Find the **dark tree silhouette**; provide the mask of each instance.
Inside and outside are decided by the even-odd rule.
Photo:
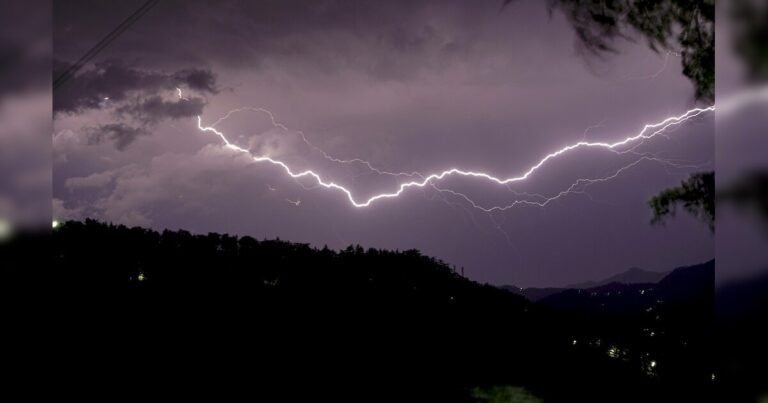
[[[694,85],[696,99],[710,103],[715,101],[715,36],[714,27],[715,7],[714,0],[547,0],[550,11],[561,10],[575,30],[578,39],[577,47],[583,55],[600,57],[617,51],[615,44],[618,39],[633,40],[644,40],[650,48],[657,52],[672,51],[680,53],[682,60],[682,72]],[[690,212],[704,220],[714,232],[714,171],[692,174],[680,187],[665,190],[649,201],[654,213],[653,223],[662,222],[664,217],[674,213],[674,206],[680,202]],[[503,0],[504,7],[516,0]]]
[[[692,174],[688,179],[682,182],[680,186],[664,190],[654,197],[648,203],[653,211],[652,223],[662,223],[667,216],[674,216],[678,205],[682,205],[685,210],[696,217],[707,223],[711,230],[714,231],[715,225],[715,176],[713,172]]]
[[[649,205],[653,211],[652,223],[661,223],[669,216],[674,216],[676,205],[682,205],[685,210],[705,222],[713,231],[715,230],[716,204],[726,203],[756,213],[764,224],[768,224],[768,172],[758,170],[741,175],[730,183],[715,188],[715,174],[711,172],[693,174],[679,186],[665,190],[650,200]]]
[[[732,182],[720,184],[716,192],[713,172],[692,175],[682,186],[664,192],[648,202],[654,208],[654,221],[659,221],[670,212],[668,207],[675,197],[677,202],[693,206],[693,213],[700,217],[714,230],[715,203],[729,203],[757,213],[765,225],[768,221],[768,173],[764,170],[746,173]],[[744,65],[748,81],[757,84],[768,82],[768,6],[763,2],[752,0],[732,0],[727,4],[733,40],[732,46]],[[699,200],[693,200],[698,196],[703,198]],[[712,179],[700,181],[704,177]],[[699,212],[699,207],[704,210]]]
[[[575,30],[578,41],[577,48],[584,55],[601,57],[608,53],[617,53],[616,39],[635,40],[644,40],[655,52],[670,51],[680,53],[682,60],[682,73],[691,80],[695,87],[695,98],[707,102],[714,102],[715,88],[714,20],[715,12],[714,0],[547,0],[550,11],[561,10]],[[517,0],[503,0],[505,6]]]

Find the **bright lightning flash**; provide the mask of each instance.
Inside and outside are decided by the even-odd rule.
[[[313,170],[295,171],[284,162],[267,156],[255,155],[248,150],[230,142],[224,133],[214,127],[218,123],[227,118],[233,111],[209,126],[204,126],[201,117],[197,117],[199,130],[213,133],[221,138],[227,148],[242,153],[248,154],[256,162],[266,162],[280,167],[293,179],[312,178],[319,186],[340,192],[345,195],[350,204],[357,208],[369,207],[375,202],[385,199],[397,198],[409,188],[422,188],[450,176],[462,176],[482,179],[502,185],[508,185],[512,183],[526,180],[549,161],[572,151],[583,148],[601,148],[620,153],[631,152],[638,144],[663,133],[668,128],[679,125],[708,112],[715,111],[715,105],[703,108],[693,108],[680,115],[668,117],[657,123],[645,125],[642,130],[635,135],[613,142],[597,142],[581,141],[561,148],[546,155],[522,174],[506,178],[500,178],[484,172],[467,171],[459,168],[450,168],[441,172],[424,176],[414,172],[413,176],[421,176],[420,180],[404,182],[399,185],[396,190],[375,195],[367,199],[356,199],[351,190],[333,181],[325,179],[319,174]],[[375,169],[366,161],[357,159],[351,160],[343,160],[331,159],[337,162],[359,162],[367,165],[371,169],[383,174],[404,175]],[[271,112],[260,108],[251,108],[268,114],[272,120],[273,125],[288,130],[285,126],[275,121]],[[621,148],[625,146],[635,146],[626,150]],[[326,158],[331,158],[327,154],[323,153]]]
[[[717,107],[713,106],[691,109],[679,115],[668,117],[656,123],[646,125],[636,134],[614,142],[593,142],[584,140],[563,147],[546,155],[519,175],[506,178],[500,178],[484,172],[467,171],[456,167],[428,175],[423,175],[417,172],[407,173],[398,173],[381,170],[373,166],[367,161],[360,159],[343,160],[332,157],[309,142],[303,132],[298,132],[306,143],[320,153],[328,160],[343,164],[357,163],[365,165],[370,171],[384,175],[418,177],[419,180],[403,182],[393,191],[378,194],[366,199],[357,199],[349,189],[333,181],[327,180],[313,170],[295,171],[284,162],[267,156],[255,155],[248,150],[230,142],[224,133],[214,127],[235,113],[247,110],[268,114],[273,126],[290,132],[287,127],[277,121],[271,112],[262,108],[241,108],[231,111],[210,126],[204,126],[201,117],[197,117],[199,130],[212,133],[220,137],[226,147],[237,152],[247,154],[256,162],[266,162],[281,168],[293,179],[310,178],[316,182],[319,187],[337,191],[345,195],[350,204],[357,208],[369,207],[375,202],[385,199],[397,198],[408,189],[429,187],[439,192],[451,194],[464,199],[474,207],[487,213],[506,210],[519,204],[543,206],[567,194],[574,193],[584,193],[584,189],[591,184],[608,181],[616,177],[626,170],[644,161],[656,161],[676,167],[698,167],[694,165],[683,166],[669,160],[634,151],[647,140],[659,136],[666,136],[665,131],[697,117],[715,111]],[[450,176],[461,176],[481,179],[505,186],[511,191],[510,184],[526,180],[548,162],[569,152],[586,148],[598,148],[607,150],[617,154],[631,154],[639,156],[635,161],[602,178],[588,179],[584,178],[578,179],[567,189],[551,197],[547,197],[539,194],[514,193],[518,196],[522,195],[530,199],[516,200],[512,205],[489,207],[482,207],[461,193],[438,187],[434,184]],[[719,113],[731,112],[755,101],[768,102],[768,86],[747,91],[741,92],[718,104],[717,109]]]

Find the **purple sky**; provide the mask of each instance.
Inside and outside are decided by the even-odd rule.
[[[693,108],[693,86],[682,74],[677,56],[655,53],[639,43],[620,43],[620,53],[601,60],[578,55],[571,27],[557,11],[550,17],[542,1],[519,1],[500,12],[500,1],[223,1],[213,2],[164,0],[60,89],[54,96],[54,216],[59,219],[91,217],[128,225],[246,234],[342,248],[351,243],[390,249],[415,248],[461,267],[475,280],[524,286],[560,285],[605,277],[635,266],[658,271],[713,258],[714,240],[706,226],[682,213],[664,226],[651,226],[647,200],[659,190],[677,184],[698,168],[679,168],[655,161],[643,161],[611,181],[597,184],[541,207],[524,205],[490,215],[474,209],[459,196],[430,188],[409,190],[399,197],[356,210],[340,193],[316,188],[311,180],[294,181],[273,165],[255,162],[224,148],[217,136],[197,130],[196,114],[210,124],[237,106],[266,107],[289,131],[272,127],[265,114],[240,112],[218,127],[252,152],[282,159],[298,170],[311,169],[348,187],[361,198],[392,189],[407,178],[373,174],[362,165],[331,163],[303,142],[300,134],[330,155],[342,159],[361,158],[386,171],[431,173],[453,167],[486,172],[501,177],[518,176],[548,153],[584,138],[593,141],[614,141],[637,133],[644,125]],[[578,150],[554,161],[510,189],[484,181],[453,178],[435,184],[467,195],[484,206],[510,203],[518,192],[556,194],[581,177],[601,178],[636,160],[637,156],[592,149]],[[116,3],[83,0],[54,4],[54,58],[60,61],[73,61],[140,5],[141,0]],[[643,145],[638,151],[712,168],[715,120],[708,116],[691,121]],[[186,100],[179,100],[175,88],[182,87]]]

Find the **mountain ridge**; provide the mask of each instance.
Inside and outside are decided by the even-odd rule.
[[[647,271],[637,267],[632,267],[623,272],[606,278],[602,280],[594,281],[589,281],[573,284],[563,287],[569,289],[584,289],[597,287],[612,283],[632,284],[647,283],[657,283],[667,276],[671,271],[658,272],[652,271]]]
[[[607,277],[601,280],[577,283],[561,287],[527,287],[523,288],[512,285],[505,285],[498,287],[524,297],[532,302],[538,302],[544,299],[569,290],[589,290],[596,289],[614,284],[622,285],[657,284],[665,280],[670,274],[681,269],[710,263],[710,261],[695,265],[682,266],[668,271],[649,271],[636,267],[632,267],[623,272]]]

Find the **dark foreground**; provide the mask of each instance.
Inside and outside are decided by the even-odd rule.
[[[294,243],[215,234],[192,235],[184,231],[155,231],[90,222],[68,222],[53,231],[52,237],[20,238],[2,249],[4,321],[16,341],[8,355],[18,359],[16,375],[35,373],[42,368],[63,389],[106,397],[128,395],[225,399],[229,395],[273,401],[492,401],[493,396],[517,396],[527,393],[549,402],[710,401],[714,393],[712,347],[714,262],[678,269],[656,284],[609,284],[596,289],[564,291],[534,304],[513,293],[465,279],[448,265],[414,251],[398,252],[351,247],[339,252]]]

